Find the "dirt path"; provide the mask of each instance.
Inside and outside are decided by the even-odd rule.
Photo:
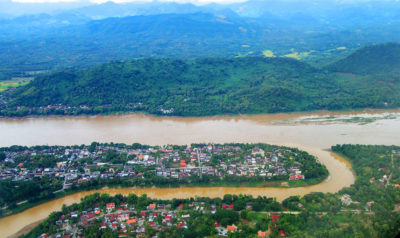
[[[387,187],[390,183],[391,177],[392,179],[393,170],[395,169],[394,164],[394,156],[393,153],[391,157],[392,171],[389,176],[387,182],[385,186]]]

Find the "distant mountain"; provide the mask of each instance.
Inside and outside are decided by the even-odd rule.
[[[183,14],[205,12],[211,13],[225,10],[230,8],[226,5],[214,4],[199,6],[189,3],[182,3],[162,1],[138,2],[127,2],[117,3],[110,1],[98,4],[88,1],[55,2],[45,3],[27,3],[4,0],[0,2],[0,16],[12,18],[24,15],[32,15],[41,14],[58,15],[63,13],[80,15],[82,17],[87,17],[93,19],[102,19],[112,17],[119,17],[145,15],[172,14],[170,13]]]
[[[327,67],[330,70],[338,72],[343,72],[366,75],[367,74],[374,74],[389,73],[395,71],[400,73],[400,44],[396,43],[388,43],[384,44],[380,44],[363,47],[359,49],[347,57],[332,64]]]
[[[73,1],[65,1],[43,2],[21,2],[10,0],[0,0],[0,15],[3,15],[3,17],[10,17],[10,18],[24,15],[43,14],[51,14],[58,11],[67,11],[73,9],[79,8],[93,4],[93,3],[87,0]]]
[[[375,24],[390,23],[394,21],[400,21],[399,15],[400,9],[400,1],[346,1],[324,0],[250,0],[248,1],[229,5],[228,7],[241,16],[255,18],[261,18],[266,15],[272,15],[283,20],[290,20],[310,21],[315,25],[316,23],[325,25],[338,27],[349,26],[367,26],[371,24]]]
[[[2,71],[6,75],[20,75],[25,71],[56,69],[72,67],[85,67],[116,60],[155,56],[162,57],[173,57],[188,58],[214,56],[237,56],[240,49],[245,52],[250,50],[242,47],[243,43],[253,45],[253,41],[257,39],[263,39],[261,31],[257,23],[248,22],[232,13],[230,17],[206,13],[194,13],[190,14],[169,14],[142,16],[134,16],[119,18],[110,18],[86,22],[83,20],[81,24],[67,24],[55,28],[56,23],[34,27],[11,27],[22,23],[6,24],[0,25],[0,81]],[[43,23],[48,21],[46,15],[40,18]],[[55,21],[59,24],[63,24],[63,21]],[[20,29],[15,33],[13,29]]]
[[[148,113],[187,116],[199,116],[223,114],[239,114],[302,111],[322,109],[334,110],[373,107],[400,106],[400,81],[392,82],[389,88],[386,83],[376,84],[368,79],[332,74],[319,70],[297,60],[282,58],[245,57],[243,58],[208,58],[192,60],[162,59],[149,58],[104,64],[87,70],[67,70],[40,76],[27,85],[5,93],[8,103],[0,106],[0,114],[6,116],[20,116],[32,114],[50,114],[73,115],[84,113],[89,114],[124,111],[143,111]],[[61,105],[62,110],[43,110],[38,107],[45,107],[49,105]]]
[[[185,38],[200,37],[196,40],[201,40],[205,37],[210,39],[218,37],[229,39],[233,36],[248,36],[252,31],[241,30],[240,28],[246,29],[250,27],[255,28],[256,24],[250,24],[238,17],[232,17],[228,18],[224,16],[205,13],[194,13],[192,14],[167,14],[147,16],[136,16],[120,18],[111,18],[95,21],[91,21],[82,28],[76,29],[72,28],[70,33],[77,31],[85,31],[89,35],[125,36],[126,37],[132,34],[139,34],[142,36],[147,36],[151,39],[158,38],[156,39],[170,38],[183,39]]]
[[[200,7],[190,3],[163,2],[154,1],[156,2],[137,2],[115,3],[110,1],[105,3],[91,5],[80,8],[74,9],[73,12],[94,19],[102,19],[112,17],[138,16],[143,15],[175,14],[185,14],[203,12],[211,12],[209,8]]]
[[[75,67],[89,67],[114,60],[124,60],[141,57],[174,57],[179,58],[260,56],[267,52],[272,55],[292,57],[321,67],[346,55],[361,46],[387,42],[400,42],[400,1],[370,1],[361,3],[356,1],[296,0],[254,0],[232,4],[218,4],[214,3],[201,6],[189,3],[185,4],[165,1],[119,3],[107,2],[100,4],[81,1],[77,3],[20,3],[9,0],[0,2],[0,69],[0,80],[30,75],[31,71],[54,70]]]

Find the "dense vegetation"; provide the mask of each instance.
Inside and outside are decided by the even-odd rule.
[[[334,71],[365,75],[386,74],[388,73],[397,74],[396,80],[399,81],[400,63],[400,44],[394,43],[388,43],[386,44],[374,45],[363,47],[347,57],[332,64],[328,66],[329,69]]]
[[[45,176],[37,181],[10,181],[0,180],[0,189],[1,195],[0,200],[0,204],[3,208],[7,203],[7,209],[11,210],[17,207],[17,202],[28,200],[28,202],[33,203],[39,200],[46,200],[54,197],[53,191],[62,188],[62,181],[55,181],[51,182],[49,178]],[[0,215],[4,212],[0,209]]]
[[[270,237],[279,237],[282,229],[287,237],[385,237],[392,238],[400,233],[400,146],[345,145],[332,146],[333,151],[346,156],[352,163],[357,176],[355,184],[345,188],[335,194],[311,193],[303,197],[295,196],[290,197],[283,201],[281,206],[272,200],[260,197],[254,198],[247,196],[225,195],[223,199],[218,198],[214,199],[205,198],[177,199],[162,202],[171,203],[174,210],[180,203],[187,204],[193,201],[204,201],[206,207],[212,204],[234,204],[233,210],[218,210],[214,215],[206,212],[198,213],[190,213],[195,222],[188,222],[190,229],[185,230],[165,231],[172,237],[201,237],[205,235],[217,237],[214,228],[214,220],[224,225],[235,223],[242,231],[229,234],[229,237],[256,237],[258,229],[271,231]],[[62,212],[54,213],[43,223],[25,237],[33,237],[46,232],[54,233],[58,231],[53,225],[62,213],[90,208],[96,204],[108,202],[135,201],[138,208],[142,209],[152,201],[145,197],[138,198],[134,195],[110,197],[106,195],[94,195],[83,199],[80,204],[76,204],[71,207],[64,207]],[[271,224],[271,218],[259,211],[270,211],[274,214],[279,214],[279,219]],[[280,213],[281,209],[299,213],[293,214]],[[110,232],[109,237],[118,236],[117,232]],[[253,203],[251,208],[244,205],[249,202]],[[196,233],[202,229],[205,233]],[[88,232],[93,230],[88,228]]]
[[[395,237],[399,235],[400,229],[400,147],[396,146],[361,145],[337,145],[332,147],[333,151],[341,154],[347,157],[350,161],[356,174],[356,179],[355,184],[345,188],[335,194],[312,193],[303,197],[291,197],[283,201],[282,205],[291,210],[298,210],[303,212],[299,216],[287,215],[280,216],[277,229],[283,229],[291,237]],[[347,196],[351,198],[348,201],[343,198]],[[299,204],[305,207],[305,209],[301,208]]]
[[[208,58],[193,60],[161,59],[150,58],[104,64],[88,70],[68,70],[40,76],[27,85],[4,93],[7,102],[2,105],[1,116],[46,115],[52,114],[65,115],[90,114],[113,112],[142,111],[148,113],[164,115],[197,116],[224,114],[237,114],[286,112],[325,109],[331,110],[350,109],[370,107],[398,107],[400,103],[400,82],[395,74],[393,78],[357,76],[332,73],[314,68],[309,65],[293,59],[285,58],[244,57],[228,59],[216,58]],[[54,107],[46,108],[49,104]]]

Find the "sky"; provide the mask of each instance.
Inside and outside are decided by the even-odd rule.
[[[223,4],[225,4],[237,2],[244,2],[248,0],[157,0],[159,1],[168,2],[168,1],[172,2],[172,1],[181,3],[185,3],[190,2],[196,4],[205,4],[213,2]],[[16,2],[35,3],[52,2],[73,2],[82,1],[80,0],[13,0],[11,1]],[[112,0],[112,1],[117,3],[130,2],[150,2],[154,0]],[[95,3],[103,3],[111,0],[85,0],[87,1]]]

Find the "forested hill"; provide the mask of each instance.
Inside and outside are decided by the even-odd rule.
[[[328,65],[328,69],[338,72],[345,72],[364,75],[369,74],[377,74],[393,72],[400,73],[400,44],[396,43],[388,43],[384,44],[374,45],[363,47],[347,57],[334,63],[329,66]]]
[[[363,79],[319,70],[297,60],[282,58],[245,57],[228,59],[218,58],[209,58],[192,60],[162,59],[150,58],[104,64],[88,70],[68,70],[40,76],[29,84],[3,94],[6,99],[0,109],[2,116],[18,116],[32,114],[59,114],[63,115],[86,114],[125,111],[144,111],[152,114],[190,116],[217,115],[215,114],[264,113],[298,111],[325,109],[331,110],[370,107],[400,106],[400,89],[398,81],[392,85],[367,83]]]

